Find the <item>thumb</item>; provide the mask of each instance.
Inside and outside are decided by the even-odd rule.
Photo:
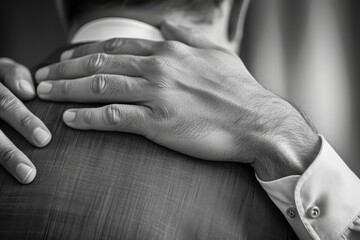
[[[195,29],[194,28],[190,28],[178,25],[176,23],[169,21],[164,21],[161,25],[161,30],[166,40],[173,40],[181,42],[192,47],[199,48],[219,48],[202,34]]]

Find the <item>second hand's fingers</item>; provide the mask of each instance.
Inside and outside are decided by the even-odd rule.
[[[21,183],[26,184],[30,183],[35,178],[36,174],[36,169],[35,167],[25,154],[20,151],[7,137],[0,129],[0,164],[12,175]]]
[[[119,75],[104,75],[100,74],[89,77],[70,80],[44,81],[39,84],[37,88],[37,92],[40,98],[47,100],[58,101],[64,101],[83,102],[87,103],[91,102],[124,103],[128,103],[143,102],[149,100],[150,94],[148,90],[149,83],[145,78],[130,77]]]
[[[42,147],[46,145],[50,142],[51,138],[51,134],[43,122],[28,110],[22,102],[18,99],[6,88],[0,83],[0,118],[7,122],[9,124],[27,139],[29,142],[38,147]]]
[[[141,63],[146,57],[127,55],[115,56],[102,53],[95,54],[83,57],[61,62],[39,69],[36,73],[36,79],[38,83],[44,80],[48,80],[71,79],[84,77],[91,76],[91,75],[104,73],[109,74],[117,74],[131,76],[139,76],[139,67]]]
[[[150,132],[149,123],[151,120],[151,109],[146,107],[133,105],[112,104],[104,107],[83,109],[70,109],[64,112],[63,117],[65,124],[75,129],[88,130],[116,131],[139,134],[145,136]]]
[[[0,58],[0,80],[18,97],[23,100],[29,100],[35,98],[35,90],[30,72],[26,67],[17,63],[10,59],[4,58]]]
[[[140,39],[118,38],[111,39],[101,42],[85,44],[70,50],[65,51],[61,56],[61,61],[85,56],[91,54],[97,53],[116,54],[121,54],[143,56],[148,56],[154,53],[154,48],[158,42],[148,40]]]

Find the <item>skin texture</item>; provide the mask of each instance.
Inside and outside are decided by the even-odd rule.
[[[36,78],[40,83],[37,90],[39,97],[45,100],[102,103],[113,103],[100,108],[70,109],[63,114],[64,123],[75,129],[128,132],[142,135],[154,142],[187,155],[207,160],[249,163],[253,166],[259,177],[265,180],[272,180],[292,174],[301,174],[316,156],[320,146],[319,138],[298,111],[287,102],[268,91],[256,82],[237,55],[213,44],[203,36],[186,28],[167,22],[162,25],[162,31],[168,42],[154,42],[146,40],[113,39],[108,41],[81,46],[63,54],[63,61],[41,69],[36,74]]]
[[[1,58],[0,61],[0,119],[8,123],[33,145],[37,147],[42,147],[47,145],[51,139],[51,134],[43,122],[28,110],[20,100],[32,100],[35,96],[35,90],[29,70],[25,67],[7,58]],[[0,132],[0,165],[2,166],[21,183],[28,184],[36,177],[36,168],[26,155],[23,154],[8,138],[1,130]]]
[[[319,138],[299,113],[291,105],[260,86],[247,70],[241,61],[235,54],[217,46],[198,33],[199,29],[179,27],[166,23],[162,25],[163,34],[170,40],[162,43],[140,40],[116,40],[106,43],[100,43],[75,52],[71,59],[40,70],[37,74],[38,81],[49,80],[58,82],[44,82],[39,85],[38,92],[40,97],[47,100],[104,103],[114,104],[96,109],[87,109],[67,111],[63,117],[66,124],[72,128],[128,132],[142,135],[153,141],[176,151],[206,160],[243,162],[251,164],[262,179],[270,180],[291,174],[300,174],[307,168],[318,152],[320,145]],[[22,133],[30,142],[39,147],[44,146],[51,140],[51,134],[40,120],[29,113],[26,109],[7,89],[3,86],[5,93],[2,102],[6,104],[10,102],[13,106],[4,105],[11,110],[11,115],[3,114],[2,118]],[[214,29],[226,29],[226,16],[230,16],[231,8],[230,1],[225,1],[221,8],[222,16],[213,27],[209,26],[200,28],[209,36],[220,35],[216,42],[231,49],[236,49],[234,43],[235,37],[230,42],[225,33],[215,34]],[[14,175],[22,158],[29,162],[25,155],[17,154],[19,150],[4,137],[3,165]],[[25,99],[31,99],[33,87],[31,77],[27,76],[25,81],[29,87],[23,93]],[[19,85],[5,74],[4,81],[15,93],[19,93]],[[35,167],[30,163],[27,172],[37,173]],[[28,121],[20,121],[20,126],[15,122],[24,118]],[[28,179],[27,173],[20,179]],[[34,136],[41,136],[36,142]],[[24,73],[29,71],[22,67]],[[7,72],[5,66],[2,71]]]
[[[99,104],[63,103],[44,101],[36,97],[34,100],[26,103],[26,107],[42,120],[53,134],[52,141],[44,148],[35,148],[5,122],[0,123],[0,127],[4,132],[33,162],[37,168],[37,176],[32,183],[26,186],[21,185],[1,168],[0,171],[0,239],[152,239],[202,239],[206,240],[215,239],[265,239],[270,240],[289,239],[298,239],[282,214],[272,202],[255,178],[253,169],[248,165],[232,162],[206,161],[190,157],[161,146],[138,135],[112,131],[80,131],[66,126],[62,119],[63,112],[68,109],[102,106]],[[58,62],[62,51],[55,51],[42,65]]]
[[[51,140],[51,133],[43,123],[24,107],[20,100],[32,100],[35,96],[35,91],[33,82],[28,69],[24,66],[6,58],[0,58],[0,79],[3,85],[0,86],[0,99],[3,106],[0,114],[0,118],[9,123],[27,139],[31,143],[37,147],[42,147],[47,145]],[[247,7],[249,1],[245,0],[243,4],[241,21],[232,23],[233,28],[231,40],[227,37],[228,21],[228,17],[232,8],[231,1],[225,1],[220,8],[215,10],[214,22],[205,24],[195,24],[193,16],[190,16],[183,12],[164,10],[162,6],[156,6],[152,7],[150,12],[148,7],[144,8],[139,7],[134,9],[111,7],[110,9],[102,8],[95,11],[91,11],[86,14],[81,14],[73,25],[70,30],[70,36],[79,27],[84,23],[100,17],[112,17],[119,16],[131,18],[146,22],[158,27],[165,18],[180,21],[186,24],[190,27],[195,27],[203,32],[215,42],[229,49],[238,49],[241,36],[241,33],[234,30],[242,27],[243,22]],[[0,140],[1,165],[5,168],[17,179],[22,183],[29,183],[36,177],[36,168],[26,156],[2,133]],[[24,163],[26,168],[22,168],[20,176],[16,170],[20,163]]]
[[[18,188],[6,178],[0,179],[3,192],[8,193],[0,202],[6,206],[12,198],[7,196],[21,196],[0,221],[1,233],[11,232],[15,223],[18,234],[35,234],[41,238],[52,238],[79,239],[81,235],[86,239],[106,237],[110,238],[139,239],[219,239],[224,238],[259,239],[289,239],[289,234],[284,224],[278,220],[283,218],[255,181],[251,169],[235,162],[251,163],[262,179],[269,179],[302,170],[303,162],[298,166],[290,161],[300,159],[294,145],[301,153],[309,151],[300,141],[312,143],[310,136],[316,136],[301,116],[291,105],[262,88],[251,76],[236,55],[214,45],[194,31],[166,24],[161,28],[169,41],[160,44],[156,47],[149,42],[128,41],[125,49],[122,45],[125,40],[116,40],[106,48],[103,42],[81,50],[75,50],[70,58],[80,58],[78,71],[74,61],[69,67],[76,71],[63,72],[60,66],[52,76],[51,68],[38,72],[38,79],[42,79],[41,75],[51,75],[51,81],[66,80],[58,90],[63,94],[53,95],[58,98],[64,95],[76,102],[111,103],[109,107],[95,109],[76,110],[83,105],[58,104],[36,100],[27,106],[44,119],[54,133],[54,139],[45,152],[33,148],[17,137],[14,142],[39,164],[39,178],[26,190]],[[66,127],[59,120],[62,111],[70,107],[75,114],[63,114],[66,123],[69,127],[105,130],[112,132],[78,131]],[[116,133],[115,130],[140,134],[177,152],[161,147],[139,136]],[[140,64],[139,57],[146,64],[121,67],[130,59]],[[209,160],[234,162],[208,162],[182,155],[178,152]],[[287,171],[279,171],[275,166],[283,166],[285,159],[291,168]],[[144,92],[129,94],[128,89],[140,90],[143,83]],[[29,226],[18,224],[19,220],[29,223],[37,222]],[[52,92],[53,88],[43,85],[42,89]],[[102,78],[110,73],[112,78]],[[106,66],[100,63],[107,62],[112,63]],[[14,133],[7,128],[9,135]]]

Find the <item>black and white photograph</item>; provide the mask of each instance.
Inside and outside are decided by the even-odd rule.
[[[0,240],[298,240],[360,240],[360,2],[353,0],[33,0],[0,0]]]

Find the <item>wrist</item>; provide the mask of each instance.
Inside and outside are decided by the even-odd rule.
[[[321,144],[321,140],[319,136],[302,115],[291,106],[291,113],[286,115],[286,117],[278,116],[283,121],[276,127],[271,127],[271,129],[264,134],[259,135],[255,141],[259,143],[260,148],[255,156],[255,160],[252,165],[258,177],[265,181],[270,181],[292,175],[302,175],[315,159],[320,150]]]

